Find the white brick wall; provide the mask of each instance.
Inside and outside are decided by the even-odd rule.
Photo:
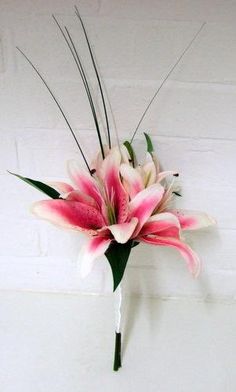
[[[180,169],[183,198],[178,202],[181,207],[208,211],[218,219],[218,228],[188,235],[188,241],[201,256],[203,263],[203,273],[197,281],[191,279],[181,258],[172,250],[141,246],[134,250],[126,274],[125,290],[129,293],[169,297],[192,297],[212,299],[231,300],[236,298],[236,270],[234,241],[236,226],[236,180],[235,176],[236,126],[236,54],[236,1],[168,1],[98,0],[80,2],[80,9],[87,27],[113,108],[120,136],[127,138],[132,132],[145,106],[165,75],[204,21],[206,26],[163,88],[140,129],[135,145],[141,151],[143,130],[150,130],[164,169]],[[53,12],[70,27],[73,36],[81,40],[81,54],[88,65],[88,57],[78,24],[73,15],[73,1],[16,1],[2,0],[0,6],[0,153],[1,211],[0,288],[59,291],[111,292],[112,281],[109,268],[104,259],[98,262],[94,271],[85,282],[76,275],[75,261],[83,239],[80,235],[63,231],[32,217],[28,208],[33,201],[41,199],[41,194],[7,174],[6,169],[39,179],[66,179],[65,163],[67,159],[78,157],[78,152],[58,111],[45,89],[15,49],[18,44],[34,61],[50,82],[76,130],[89,156],[98,148],[93,131],[93,124],[82,86],[68,52],[50,16]],[[87,69],[91,76],[91,66]]]

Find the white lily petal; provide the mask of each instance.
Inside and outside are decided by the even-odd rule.
[[[171,175],[174,176],[174,175],[177,176],[178,174],[178,172],[174,171],[162,171],[164,172],[160,172],[157,177],[157,181],[159,182],[166,178],[166,177]]]
[[[179,209],[177,210],[172,210],[168,211],[170,212],[176,216],[179,220],[181,227],[182,230],[194,230],[208,227],[209,226],[214,225],[216,224],[216,220],[214,218],[203,212],[188,210]]]
[[[111,239],[106,238],[97,236],[90,240],[82,250],[79,256],[78,261],[80,268],[81,277],[84,278],[90,273],[93,267],[95,259],[102,255],[103,255],[110,245]]]
[[[127,242],[131,237],[137,225],[138,221],[138,219],[136,218],[132,218],[130,222],[125,223],[121,224],[115,224],[107,227],[110,231],[114,237],[117,242],[122,244]]]

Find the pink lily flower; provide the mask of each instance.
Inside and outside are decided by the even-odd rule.
[[[129,163],[131,162],[122,163],[120,167],[120,171],[122,178],[122,182],[130,197],[132,199],[137,193],[153,184],[157,183],[161,183],[167,177],[171,175],[178,175],[177,171],[160,171],[159,163],[154,153],[147,152],[145,161],[143,165],[138,165],[134,167]]]
[[[207,214],[172,209],[171,203],[174,195],[173,182],[169,185],[165,182],[166,176],[178,174],[172,171],[161,172],[157,158],[154,154],[153,144],[149,135],[144,133],[148,152],[144,165],[137,165],[132,145],[133,140],[150,106],[178,62],[174,66],[158,89],[146,108],[139,121],[130,140],[126,140],[123,145],[112,148],[110,120],[113,116],[111,111],[107,104],[106,94],[103,94],[103,88],[86,29],[77,7],[75,5],[75,12],[82,29],[98,86],[99,100],[98,108],[94,103],[94,97],[78,52],[68,29],[61,26],[56,17],[52,16],[70,51],[81,78],[89,103],[100,150],[90,166],[82,149],[79,141],[59,102],[47,82],[34,64],[21,49],[17,48],[39,77],[50,94],[63,118],[81,154],[88,173],[79,169],[73,161],[68,167],[73,186],[63,182],[46,184],[36,180],[13,173],[10,173],[47,195],[52,200],[45,200],[35,203],[32,209],[37,216],[65,228],[83,232],[89,237],[89,242],[84,248],[80,258],[82,276],[86,276],[91,270],[96,258],[103,254],[107,257],[113,276],[113,286],[114,292],[119,285],[123,276],[129,256],[132,247],[142,242],[154,245],[171,247],[179,251],[187,263],[189,269],[193,275],[198,275],[200,263],[198,256],[181,238],[181,230],[196,229],[215,223]],[[118,317],[117,317],[114,364],[113,368],[116,372],[121,366],[121,333],[120,329],[121,307],[121,293],[119,293]],[[106,135],[108,147],[102,143]],[[104,124],[105,135],[100,134]],[[181,58],[189,46],[181,54]],[[103,116],[98,109],[102,109]],[[197,34],[202,30],[202,25]]]
[[[95,259],[104,254],[113,241],[124,244],[130,240],[162,246],[167,246],[177,249],[186,261],[189,268],[193,275],[197,275],[200,263],[197,255],[190,247],[181,240],[181,229],[194,229],[212,224],[212,220],[206,215],[199,214],[189,215],[180,211],[171,211],[159,212],[158,208],[162,206],[165,195],[165,189],[157,180],[146,187],[138,187],[134,177],[127,175],[128,164],[121,164],[122,158],[118,148],[112,148],[107,154],[104,160],[100,164],[99,172],[92,176],[78,168],[74,162],[69,163],[69,174],[75,186],[58,182],[52,184],[61,194],[62,199],[55,199],[36,202],[33,206],[33,212],[38,216],[62,227],[84,232],[92,238],[82,251],[81,264],[81,273],[83,277],[87,276],[93,266]],[[129,193],[121,180],[129,184]],[[131,171],[138,176],[138,171],[134,170]]]

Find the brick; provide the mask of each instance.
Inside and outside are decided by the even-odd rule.
[[[189,51],[187,55],[182,63],[172,76],[182,81],[200,81],[216,83],[224,83],[228,84],[235,82],[236,78],[236,73],[235,69],[236,65],[236,60],[234,55],[235,45],[235,22],[230,23],[211,23],[207,24],[198,39]]]
[[[0,129],[1,148],[0,161],[0,174],[6,174],[8,170],[12,171],[18,167],[17,151],[16,144],[15,135],[8,129]]]
[[[11,257],[9,255],[6,262],[6,257],[0,257],[0,285],[1,289],[19,289],[39,291],[61,292],[77,292],[103,294],[103,272],[98,270],[95,267],[95,272],[87,279],[81,280],[77,273],[76,265],[69,262],[61,261],[60,259],[47,257],[33,257],[29,258],[23,257],[20,260],[19,257]]]
[[[41,252],[40,249],[39,231],[33,221],[30,222],[29,220],[25,221],[15,217],[15,219],[6,219],[4,220],[1,218],[0,224],[4,229],[1,234],[1,239],[0,256],[4,256],[6,258],[13,256],[19,258],[19,264],[21,264],[20,259],[22,257],[28,257],[39,256]]]
[[[189,22],[161,21],[146,21],[143,23],[139,23],[136,28],[135,33],[135,42],[134,65],[131,78],[146,80],[162,80],[167,74],[193,38],[200,27],[199,23]],[[188,52],[183,59],[183,64],[188,57]]]
[[[55,81],[60,82],[80,80],[75,64],[60,32],[49,14],[48,16],[26,18],[19,20],[15,29],[15,44],[21,47],[38,67],[52,85]],[[119,77],[127,75],[127,71],[131,76],[134,69],[134,41],[136,24],[119,21],[108,18],[97,18],[89,17],[84,20],[97,62],[99,68],[103,77]],[[67,26],[74,41],[87,74],[92,78],[95,77],[90,57],[82,31],[75,16],[68,16],[60,15],[58,18],[60,23]],[[20,74],[29,75],[29,65],[25,66],[23,60],[17,55],[18,71]],[[27,24],[27,30],[24,28]]]
[[[50,223],[43,221],[39,221],[38,223],[40,227],[40,239],[42,252],[44,256],[62,260],[69,261],[76,263],[80,251],[82,246],[84,245],[85,235],[81,233],[76,231],[63,229],[50,224]]]
[[[4,59],[3,44],[3,39],[4,38],[0,37],[0,73],[4,72],[5,69],[4,64]]]
[[[209,271],[197,279],[193,280],[181,265],[182,271],[178,270],[176,274],[175,268],[171,269],[166,269],[142,268],[131,268],[127,269],[126,277],[124,283],[124,292],[130,295],[139,295],[149,297],[176,298],[195,298],[201,300],[217,300],[222,299],[231,301],[235,299],[235,272],[227,271]]]
[[[72,137],[70,131],[67,129],[30,129],[26,131],[22,130],[18,135],[17,142],[20,165],[20,170],[24,175],[33,176],[33,178],[40,176],[42,180],[48,177],[68,178],[67,167],[67,161],[71,159],[76,159],[81,164],[81,168],[85,168],[85,165],[81,156],[81,154]],[[76,134],[86,157],[89,162],[92,159],[99,148],[96,131],[82,130],[76,130]]]
[[[10,80],[6,79],[2,80],[2,93],[0,99],[0,103],[3,111],[1,118],[1,128],[54,128],[66,128],[67,126],[57,107],[45,88],[28,66],[24,63],[24,73],[12,76],[11,75]],[[79,126],[82,128],[87,129],[94,126],[87,100],[84,94],[84,90],[81,83],[73,82],[60,83],[54,84],[50,82],[50,77],[46,78],[59,101],[65,114],[68,118],[69,122],[71,122],[71,126],[75,128]]]
[[[149,0],[145,2],[141,0],[120,0],[119,2],[108,0],[102,0],[102,3],[100,13],[102,15],[124,19],[150,20],[154,19],[167,20],[176,20],[183,21],[187,20],[196,21],[203,21],[210,22],[215,21],[220,22],[231,21],[235,21],[236,9],[235,3],[229,2],[231,3],[221,1],[203,0],[196,1],[180,0],[177,1],[173,0],[165,0],[165,3],[161,0]]]
[[[229,227],[234,228],[235,215],[234,208],[225,209],[225,200],[231,200],[232,205],[235,197],[234,184],[234,160],[235,142],[224,140],[190,139],[158,137],[154,136],[153,141],[162,166],[166,170],[177,170],[180,174],[178,181],[182,188],[183,198],[177,198],[176,205],[180,208],[204,210],[216,217],[221,227]],[[139,139],[136,143],[138,151],[143,150],[143,142]]]
[[[203,274],[213,271],[218,271],[222,270],[235,272],[236,266],[232,259],[232,254],[234,254],[234,242],[235,230],[212,228],[196,231],[182,232],[183,237],[188,245],[197,252],[202,262],[202,268]],[[167,275],[169,270],[173,269],[173,273],[178,274],[182,275],[182,271],[184,267],[184,260],[176,249],[174,250],[167,247],[153,246],[141,244],[132,250],[130,260],[128,265],[131,267],[137,267],[158,269]]]
[[[12,16],[15,19],[20,16],[31,15],[51,15],[51,13],[59,13],[68,14],[72,15],[74,11],[74,5],[75,3],[71,0],[59,0],[55,2],[54,0],[50,0],[46,3],[43,1],[32,2],[31,0],[12,0],[10,1],[2,1],[0,9],[2,17],[8,15],[8,18]],[[83,15],[95,15],[98,13],[100,5],[100,0],[80,0],[80,10]]]
[[[4,191],[0,192],[1,214],[1,218],[7,219],[18,219],[31,220],[35,219],[30,212],[30,207],[32,203],[38,200],[42,199],[42,194],[38,191],[17,178],[9,174],[0,176],[0,183],[1,187]]]
[[[181,208],[202,210],[214,215],[218,222],[218,229],[188,234],[187,241],[202,257],[204,269],[199,281],[192,280],[181,257],[174,250],[141,246],[133,251],[126,272],[125,293],[152,296],[210,299],[235,299],[235,252],[233,248],[236,216],[235,207],[235,99],[235,58],[234,53],[235,19],[234,6],[208,0],[193,3],[182,0],[177,4],[171,0],[165,2],[115,1],[82,1],[80,7],[104,82],[107,87],[121,140],[130,136],[147,104],[167,73],[199,28],[203,19],[209,22],[163,88],[141,126],[134,144],[140,157],[144,156],[142,131],[149,131],[163,168],[179,170],[183,197],[178,199],[176,205]],[[89,161],[98,149],[94,125],[83,88],[75,67],[50,15],[53,11],[61,21],[67,25],[76,41],[94,92],[95,103],[99,100],[96,82],[85,43],[70,2],[63,0],[44,3],[24,1],[4,1],[0,4],[0,78],[1,83],[0,166],[2,243],[0,258],[0,287],[4,288],[104,294],[112,292],[112,277],[109,265],[104,256],[97,260],[94,270],[85,281],[78,276],[77,259],[83,242],[82,235],[61,230],[30,215],[29,208],[33,202],[45,198],[41,193],[6,173],[6,169],[40,180],[67,180],[66,160],[77,157],[82,164],[77,148],[50,96],[24,60],[16,53],[15,45],[19,45],[32,59],[49,82],[76,132]]]
[[[234,86],[226,85],[228,86],[199,83],[182,83],[171,80],[166,83],[152,104],[144,119],[138,131],[137,136],[141,135],[143,131],[148,131],[158,136],[176,136],[212,138],[225,139],[223,138],[235,139],[236,131],[235,125],[236,121],[234,108],[236,103],[236,96]],[[124,80],[122,81],[110,80],[107,82],[109,95],[112,105],[117,124],[117,128],[122,138],[130,137],[134,131],[141,116],[160,84],[159,80],[146,81],[138,80]]]

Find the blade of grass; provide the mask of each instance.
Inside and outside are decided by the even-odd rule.
[[[147,147],[147,151],[151,154],[155,151],[154,150],[152,142],[150,136],[146,133],[144,131],[144,135],[146,140]]]
[[[27,183],[38,190],[42,192],[48,196],[54,199],[60,199],[60,193],[58,192],[53,188],[48,185],[43,183],[40,181],[35,180],[25,177],[22,176],[12,172],[8,171],[10,174],[15,176],[23,181]]]
[[[109,148],[111,148],[111,140],[109,122],[108,117],[105,100],[102,87],[101,81],[96,64],[91,46],[87,33],[86,29],[81,16],[79,12],[78,8],[75,4],[75,13],[79,20],[84,33],[91,59],[98,83],[103,106],[104,113],[106,122],[106,125],[108,137]]]
[[[90,91],[85,74],[84,68],[83,68],[81,60],[77,50],[70,34],[66,26],[65,29],[71,44],[73,48],[81,70],[82,75],[84,75],[88,88],[89,94],[91,97],[91,101],[92,99],[91,93]],[[92,104],[93,109],[93,113],[95,125],[98,137],[102,155],[104,160],[105,157],[104,150],[102,141],[101,134],[99,126],[95,108],[94,104]]]
[[[139,121],[131,138],[130,144],[131,143],[132,143],[135,136],[145,116],[153,102],[156,97],[165,83],[176,67],[189,49],[198,36],[202,30],[206,23],[204,22],[199,29],[190,42],[179,57],[178,59],[167,74],[166,76],[161,83],[161,84],[151,99],[141,117]]]
[[[129,141],[126,141],[123,143],[127,150],[130,156],[133,168],[134,166],[135,168],[135,156],[134,151]]]
[[[61,33],[68,47],[75,62],[84,86],[89,103],[90,107],[93,117],[95,125],[98,135],[99,142],[103,158],[105,157],[104,152],[99,126],[98,122],[95,108],[92,96],[86,76],[79,56],[71,36],[67,28],[65,26],[65,33],[58,21],[54,15],[52,15],[52,17]]]
[[[80,73],[81,78],[83,82],[84,86],[85,89],[89,100],[90,106],[92,105],[92,100],[91,93],[89,97],[90,90],[89,92],[89,90],[88,83],[86,77],[86,75],[83,75],[83,74],[75,54],[71,45],[64,31],[60,25],[58,21],[54,15],[52,15],[52,17],[60,31],[72,55],[78,69]],[[92,106],[91,109],[92,111]]]
[[[16,47],[16,48],[22,55],[24,57],[34,70],[45,86],[56,104],[70,131],[76,144],[79,149],[85,163],[90,173],[91,173],[91,171],[85,156],[81,147],[69,122],[62,108],[54,94],[44,78],[43,77],[39,71],[29,58],[26,55],[19,47]]]

